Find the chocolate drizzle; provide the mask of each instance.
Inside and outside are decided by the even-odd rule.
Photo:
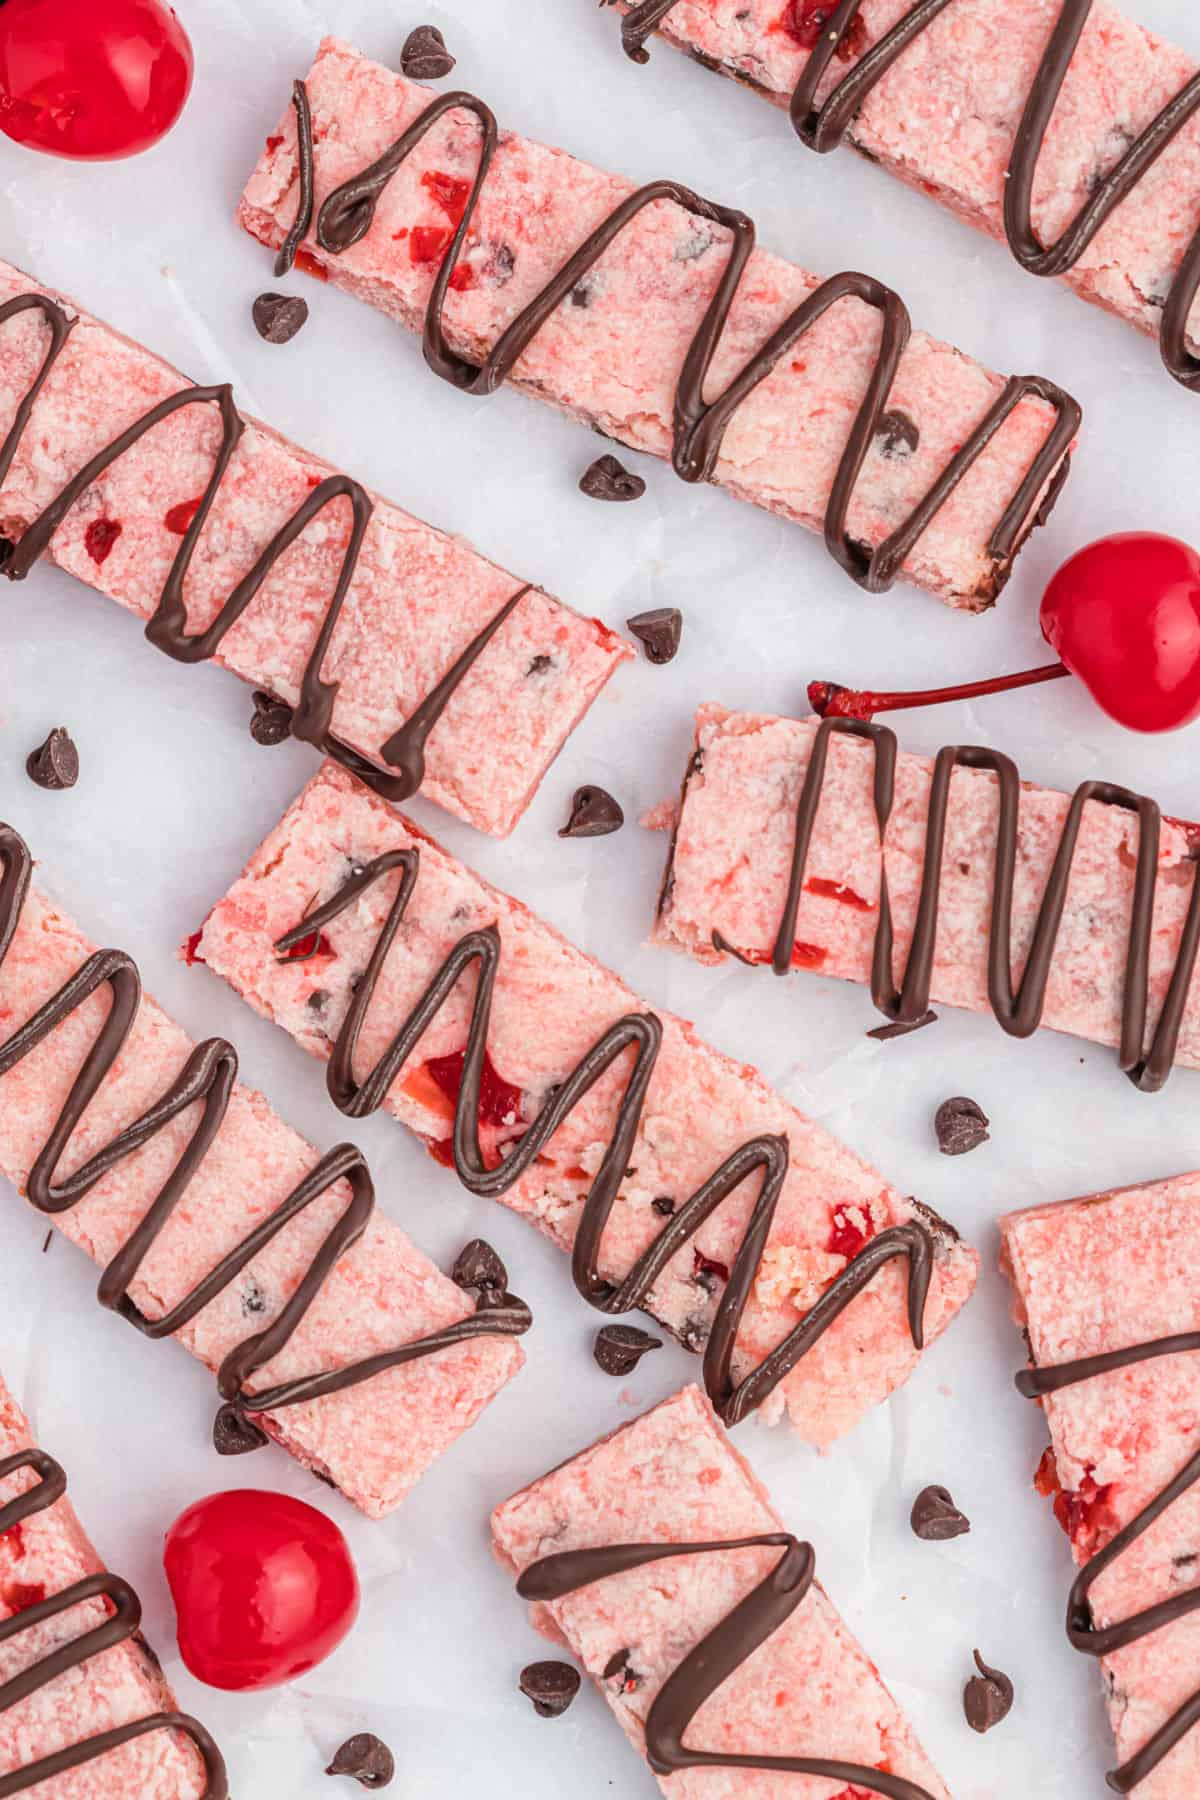
[[[877,593],[890,587],[924,531],[1023,399],[1036,395],[1055,410],[1056,420],[996,527],[987,549],[1002,577],[1033,522],[1044,491],[1061,467],[1080,423],[1080,407],[1067,393],[1041,377],[1013,377],[907,518],[874,550],[851,537],[846,524],[856,485],[881,423],[912,325],[900,296],[871,277],[847,271],[824,282],[780,324],[718,396],[705,398],[708,379],[755,246],[754,221],[673,181],[655,181],[631,193],[585,239],[560,269],[507,326],[481,365],[472,364],[449,349],[444,322],[445,301],[499,145],[499,129],[490,107],[468,92],[439,95],[370,167],[329,194],[316,217],[316,241],[327,255],[338,257],[368,235],[381,193],[428,133],[447,113],[463,109],[477,118],[482,138],[478,168],[465,206],[432,287],[424,319],[423,351],[430,370],[464,393],[485,397],[499,388],[558,307],[569,299],[616,238],[649,204],[668,200],[732,233],[732,246],[724,272],[689,347],[675,390],[672,464],[679,478],[692,483],[713,479],[730,418],[813,326],[840,301],[854,298],[880,313],[881,335],[875,362],[833,481],[824,521],[824,541],[833,558],[864,589]],[[298,215],[284,243],[293,252],[312,226],[312,117],[297,105],[301,193]]]
[[[1038,165],[1070,65],[1091,13],[1093,0],[1064,0],[1021,115],[1005,179],[1003,213],[1005,235],[1012,254],[1025,270],[1040,277],[1064,275],[1077,265],[1109,218],[1132,195],[1141,179],[1200,108],[1200,74],[1195,75],[1127,147],[1059,238],[1049,246],[1042,244],[1032,224],[1032,196]],[[851,67],[819,106],[816,96],[829,67],[854,30],[863,0],[839,0],[809,55],[789,107],[795,132],[808,147],[823,155],[839,146],[866,98],[919,36],[953,0],[919,0]],[[1200,229],[1190,239],[1166,297],[1159,334],[1162,359],[1173,379],[1193,392],[1200,391],[1200,362],[1188,350],[1187,321],[1200,286]],[[648,0],[630,10],[622,22],[622,41],[631,60],[646,63],[645,41],[664,21],[678,0]]]
[[[579,1218],[572,1254],[572,1276],[581,1297],[605,1314],[622,1314],[645,1304],[665,1267],[736,1188],[761,1172],[759,1192],[714,1319],[704,1354],[704,1378],[709,1397],[726,1424],[734,1424],[757,1408],[885,1265],[900,1257],[908,1262],[907,1315],[913,1345],[923,1349],[923,1320],[933,1261],[933,1234],[915,1221],[882,1230],[854,1257],[776,1348],[738,1382],[732,1372],[737,1335],[767,1243],[790,1163],[786,1137],[762,1135],[739,1145],[689,1199],[679,1204],[657,1237],[618,1284],[599,1275],[603,1235],[629,1168],[662,1039],[661,1021],[652,1013],[628,1014],[614,1023],[546,1099],[537,1116],[494,1168],[485,1162],[479,1134],[479,1102],[494,988],[503,946],[496,925],[473,931],[460,938],[376,1064],[360,1082],[354,1070],[363,1025],[420,875],[418,847],[386,853],[350,875],[341,888],[274,944],[281,960],[356,903],[373,885],[400,870],[401,882],[332,1048],[327,1074],[327,1090],[338,1109],[350,1118],[363,1119],[379,1109],[420,1038],[473,964],[478,970],[452,1132],[453,1164],[461,1182],[474,1195],[496,1199],[515,1187],[583,1096],[631,1049],[635,1054],[608,1143]]]
[[[666,1776],[691,1768],[750,1769],[824,1777],[895,1800],[933,1800],[927,1790],[892,1773],[868,1766],[822,1758],[692,1750],[683,1743],[686,1731],[705,1703],[802,1605],[816,1578],[813,1546],[781,1531],[741,1539],[683,1544],[624,1544],[554,1553],[531,1564],[517,1579],[517,1592],[523,1599],[546,1605],[601,1580],[670,1559],[750,1549],[778,1548],[782,1553],[777,1563],[688,1654],[662,1685],[651,1706],[644,1725],[646,1759],[655,1775]]]
[[[26,1630],[62,1615],[87,1601],[104,1600],[110,1610],[107,1617],[75,1640],[67,1640],[6,1682],[0,1682],[0,1714],[23,1701],[63,1674],[137,1636],[142,1618],[139,1598],[124,1580],[107,1573],[96,1573],[0,1622],[0,1645],[14,1641]],[[227,1800],[228,1788],[225,1764],[214,1739],[198,1721],[186,1714],[161,1712],[96,1735],[0,1777],[0,1800],[23,1793],[85,1764],[100,1759],[125,1744],[156,1731],[169,1731],[188,1737],[202,1759],[207,1780],[200,1800]],[[54,1505],[66,1493],[67,1479],[59,1463],[33,1447],[0,1460],[0,1482],[26,1469],[39,1477],[35,1485],[0,1508],[0,1536]]]
[[[361,1152],[346,1143],[325,1154],[294,1190],[167,1313],[151,1320],[137,1308],[128,1291],[217,1137],[227,1112],[237,1075],[237,1053],[230,1043],[217,1037],[196,1045],[179,1075],[153,1104],[67,1178],[56,1181],[56,1173],[78,1125],[123,1051],[141,1004],[141,982],[135,965],[122,951],[96,951],[69,981],[0,1047],[0,1079],[16,1066],[99,989],[110,989],[111,1007],[29,1176],[26,1197],[39,1212],[51,1217],[71,1211],[113,1169],[196,1104],[202,1109],[189,1143],[141,1221],[100,1276],[97,1299],[153,1341],[175,1334],[213,1302],[290,1222],[343,1178],[351,1188],[349,1201],[274,1321],[236,1345],[225,1357],[216,1377],[223,1404],[217,1423],[218,1435],[230,1443],[249,1419],[350,1388],[390,1369],[476,1337],[518,1334],[529,1328],[529,1313],[521,1303],[489,1309],[408,1344],[342,1368],[318,1372],[251,1393],[244,1384],[289,1344],[340,1258],[361,1239],[374,1208],[374,1184]],[[12,828],[0,824],[0,970],[12,944],[28,892],[32,865],[26,844]],[[252,1438],[242,1428],[240,1448],[252,1448]]]
[[[272,570],[313,519],[338,500],[348,503],[353,524],[339,574],[305,670],[291,733],[342,764],[382,796],[395,802],[410,798],[423,783],[425,743],[460,683],[530,587],[522,585],[467,647],[400,729],[382,747],[378,755],[394,774],[380,769],[332,734],[331,724],[340,684],[322,680],[321,672],[357,569],[374,505],[364,487],[344,474],[322,479],[264,548],[250,571],[239,581],[207,630],[188,632],[185,582],[208,518],[246,428],[228,385],[186,388],[162,400],[93,457],[18,538],[0,572],[13,580],[22,580],[45,551],[71,509],[106,470],[154,428],[186,406],[215,406],[223,431],[208,486],[183,537],[157,606],[144,628],[148,641],[180,663],[194,664],[210,659],[259,593]],[[17,409],[12,427],[0,451],[0,484],[5,479],[26,430],[37,399],[75,324],[51,297],[30,292],[0,306],[0,326],[21,312],[38,310],[49,328],[49,345],[37,377]]]
[[[1200,1609],[1200,1587],[1157,1603],[1124,1621],[1103,1628],[1095,1625],[1090,1602],[1091,1590],[1102,1575],[1153,1526],[1158,1519],[1200,1479],[1200,1451],[1189,1460],[1169,1484],[1106,1543],[1079,1571],[1070,1589],[1066,1625],[1069,1642],[1080,1653],[1097,1658],[1111,1655]],[[1193,1331],[1086,1357],[1063,1364],[1023,1370],[1014,1379],[1023,1396],[1040,1400],[1063,1389],[1158,1357],[1200,1351],[1200,1331]],[[1157,1729],[1135,1755],[1107,1776],[1108,1787],[1126,1795],[1144,1781],[1187,1733],[1200,1723],[1200,1689]]]
[[[988,950],[988,994],[995,1018],[1009,1035],[1025,1039],[1039,1027],[1086,804],[1095,802],[1133,813],[1139,821],[1139,840],[1122,1001],[1120,1067],[1142,1092],[1158,1092],[1171,1072],[1200,943],[1200,880],[1194,879],[1189,907],[1167,994],[1148,1051],[1144,1051],[1161,814],[1154,801],[1109,783],[1086,781],[1074,792],[1042,900],[1022,978],[1014,990],[1011,949],[1021,783],[1016,765],[1005,755],[979,746],[947,746],[936,757],[929,794],[922,880],[913,934],[902,984],[897,988],[893,970],[893,922],[883,854],[870,986],[873,1000],[892,1025],[909,1031],[930,1020],[929,1003],[938,933],[941,872],[952,776],[957,767],[990,771],[998,780],[999,810]],[[787,895],[771,957],[775,974],[788,974],[810,845],[822,798],[830,739],[835,733],[864,740],[874,749],[874,810],[882,847],[894,800],[897,741],[892,730],[868,722],[832,716],[817,726],[799,799]],[[731,947],[714,931],[713,946],[723,950]]]

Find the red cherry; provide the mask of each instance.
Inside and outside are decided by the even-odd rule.
[[[906,693],[874,692],[816,680],[808,685],[809,703],[819,715],[871,719],[876,713],[983,696],[1077,674],[1104,711],[1128,729],[1151,733],[1179,729],[1200,716],[1200,554],[1175,538],[1149,533],[1123,533],[1101,539],[1077,553],[1056,574],[1045,591],[1040,616],[1043,635],[1062,658],[1058,663],[1008,676],[947,688]]]
[[[178,1645],[188,1670],[198,1679],[217,1688],[240,1691],[280,1685],[306,1673],[330,1655],[351,1629],[359,1608],[358,1581],[349,1549],[338,1526],[312,1506],[284,1495],[256,1490],[233,1490],[211,1496],[184,1511],[166,1535],[164,1565],[178,1615]]]
[[[1045,592],[1040,617],[1043,634],[1068,668],[1082,679],[1100,706],[1117,721],[1137,731],[1158,732],[1179,729],[1200,715],[1200,556],[1184,542],[1166,536],[1134,532],[1112,535],[1081,550],[1058,571]]]
[[[192,46],[173,9],[158,0],[4,0],[0,7],[0,130],[23,145],[72,159],[114,159],[133,155],[154,145],[176,122],[188,97],[193,73]]]

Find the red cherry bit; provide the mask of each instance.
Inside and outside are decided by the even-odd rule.
[[[1150,733],[1179,729],[1200,716],[1200,554],[1178,539],[1151,533],[1124,533],[1101,539],[1077,553],[1054,576],[1044,594],[1039,618],[1043,635],[1060,657],[1060,662],[1016,674],[942,689],[906,693],[857,690],[826,682],[809,683],[808,700],[817,714],[870,720],[876,713],[974,698],[1077,674],[1104,712],[1129,729]]]
[[[164,1566],[178,1616],[177,1639],[186,1666],[197,1679],[223,1690],[239,1691],[272,1687],[291,1681],[325,1660],[347,1635],[359,1611],[359,1585],[349,1549],[338,1526],[314,1507],[285,1495],[257,1490],[230,1490],[204,1499],[185,1511],[166,1534]]]

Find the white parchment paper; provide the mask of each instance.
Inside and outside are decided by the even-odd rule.
[[[495,845],[416,802],[412,810],[451,847],[628,977],[655,1004],[676,1009],[961,1227],[984,1251],[980,1294],[900,1397],[826,1457],[748,1423],[737,1434],[792,1528],[816,1542],[822,1578],[912,1717],[958,1800],[1099,1800],[1111,1752],[1094,1669],[1068,1650],[1062,1626],[1070,1557],[1030,1478],[1044,1442],[1037,1414],[1011,1388],[1021,1349],[995,1265],[995,1217],[1006,1208],[1174,1172],[1200,1161],[1196,1077],[1182,1072],[1157,1099],[1135,1094],[1107,1054],[1062,1038],[1012,1045],[991,1022],[948,1013],[937,1028],[884,1047],[864,1039],[874,1017],[863,992],[817,979],[704,971],[644,948],[663,847],[632,821],[678,785],[697,701],[795,711],[814,675],[888,686],[977,677],[1046,660],[1035,620],[1044,578],[1077,545],[1114,528],[1157,528],[1195,539],[1200,404],[1164,377],[1153,346],[1054,287],[1026,278],[994,247],[847,153],[819,161],[794,144],[783,116],[662,47],[640,72],[620,56],[615,19],[586,0],[443,0],[418,12],[373,0],[178,0],[199,59],[196,90],[183,124],[157,153],[94,170],[27,155],[0,138],[0,251],[206,382],[233,378],[243,407],[611,624],[651,605],[679,604],[687,616],[682,653],[671,667],[625,670],[569,745],[515,839]],[[413,24],[440,25],[459,60],[456,79],[490,99],[502,122],[644,180],[668,173],[756,215],[763,241],[819,271],[864,267],[902,290],[917,322],[1005,371],[1045,371],[1078,393],[1087,409],[1085,446],[1058,510],[991,616],[955,616],[913,590],[868,599],[799,531],[645,463],[648,493],[636,506],[600,507],[575,490],[597,440],[519,396],[464,400],[427,374],[414,341],[352,301],[296,276],[314,316],[290,347],[266,347],[251,329],[250,301],[274,283],[267,256],[231,224],[240,187],[324,30],[393,61]],[[220,1734],[241,1800],[315,1800],[331,1791],[320,1770],[343,1736],[370,1727],[394,1745],[404,1800],[487,1793],[541,1800],[645,1800],[657,1790],[594,1694],[549,1724],[514,1693],[517,1671],[540,1647],[486,1544],[489,1506],[698,1371],[681,1349],[656,1353],[625,1386],[602,1377],[587,1355],[597,1321],[575,1296],[559,1256],[498,1206],[472,1202],[387,1119],[358,1127],[386,1208],[441,1260],[478,1232],[495,1241],[536,1312],[528,1369],[390,1522],[371,1526],[275,1452],[223,1465],[207,1446],[213,1384],[180,1350],[147,1344],[96,1306],[91,1270],[0,1183],[0,1365],[71,1477],[73,1497],[106,1558],[136,1581],[180,1699]],[[182,669],[146,647],[135,621],[67,577],[43,568],[0,595],[0,812],[29,837],[47,886],[97,940],[135,953],[147,984],[193,1035],[230,1034],[248,1078],[322,1148],[345,1135],[317,1068],[202,969],[184,970],[173,955],[316,764],[303,746],[259,750],[248,737],[249,691],[216,669]],[[332,1511],[349,1534],[365,1581],[362,1621],[348,1644],[308,1681],[272,1697],[220,1696],[196,1687],[179,1665],[158,1557],[163,1529],[197,1495],[238,1482],[286,1488]],[[1029,777],[1066,786],[1097,775],[1152,791],[1169,812],[1200,817],[1196,734],[1138,740],[1106,722],[1075,683],[902,722],[911,747],[967,739],[1004,746]],[[966,1729],[959,1700],[975,1644],[1018,1684],[1012,1717],[984,1741]],[[575,784],[596,780],[620,796],[631,823],[610,840],[564,844],[554,835]],[[993,1141],[966,1160],[940,1158],[930,1124],[939,1100],[965,1090],[992,1116]],[[84,773],[73,793],[46,796],[24,779],[25,753],[60,722],[78,737]],[[917,1543],[906,1524],[915,1492],[945,1481],[974,1521],[973,1534],[945,1547]],[[1200,28],[1186,0],[1135,0],[1142,18],[1200,51]]]

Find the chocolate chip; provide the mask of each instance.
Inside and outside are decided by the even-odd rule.
[[[976,1649],[973,1653],[979,1674],[971,1678],[965,1686],[963,1700],[964,1712],[970,1728],[982,1735],[1001,1722],[1011,1710],[1014,1697],[1013,1683],[1008,1676],[984,1663]]]
[[[505,285],[511,278],[515,268],[515,255],[510,246],[503,242],[494,247],[483,269],[484,278],[489,285],[497,287]]]
[[[532,1703],[538,1715],[545,1718],[559,1717],[569,1708],[580,1690],[581,1677],[575,1668],[561,1661],[547,1660],[529,1664],[521,1672],[519,1679],[520,1690]]]
[[[417,81],[427,81],[441,79],[450,73],[456,65],[456,59],[447,49],[442,32],[436,26],[424,25],[416,28],[409,34],[401,53],[401,68],[404,76]]]
[[[672,1196],[657,1196],[652,1202],[652,1209],[663,1217],[672,1217],[677,1207]]]
[[[291,341],[306,324],[309,314],[307,302],[300,296],[289,297],[274,293],[263,293],[254,300],[252,311],[253,322],[258,333],[267,343],[281,345]]]
[[[901,460],[911,455],[919,445],[920,433],[918,427],[910,415],[896,408],[881,415],[875,434],[875,445],[881,455],[888,459]]]
[[[497,1252],[484,1240],[476,1238],[466,1245],[457,1257],[451,1272],[451,1279],[459,1286],[470,1291],[489,1289],[502,1292],[507,1289],[508,1277],[506,1267]]]
[[[320,989],[314,989],[308,996],[305,1003],[308,1009],[317,1012],[323,1010],[329,1001],[330,996],[328,991]]]
[[[630,1659],[631,1653],[628,1648],[622,1648],[611,1657],[603,1672],[603,1679],[620,1678],[620,1692],[627,1693],[635,1691],[641,1684],[642,1676],[632,1667]]]
[[[573,306],[578,309],[587,309],[591,303],[591,290],[585,283],[580,283],[571,291],[571,301]]]
[[[958,1156],[974,1150],[989,1139],[988,1125],[990,1121],[977,1102],[967,1096],[958,1096],[946,1100],[939,1106],[935,1115],[934,1126],[940,1153],[950,1156]]]
[[[280,699],[263,690],[256,690],[253,697],[255,711],[250,723],[250,734],[256,743],[264,747],[272,747],[281,743],[291,736],[293,709]]]
[[[949,1491],[944,1486],[932,1485],[925,1488],[917,1497],[911,1510],[910,1521],[913,1532],[919,1539],[932,1542],[946,1541],[968,1533],[971,1529],[969,1519],[956,1507]]]
[[[26,761],[26,770],[29,777],[35,784],[47,791],[60,791],[71,788],[76,784],[79,774],[79,757],[77,748],[65,727],[53,729],[43,744],[29,755]]]
[[[266,1311],[266,1296],[257,1282],[249,1279],[243,1293],[241,1303],[243,1311],[248,1315],[259,1315]]]
[[[604,789],[592,785],[576,789],[567,824],[557,832],[560,838],[588,838],[608,835],[620,829],[624,822],[623,810],[615,799]]]
[[[626,1377],[634,1371],[645,1354],[662,1346],[662,1340],[637,1327],[616,1324],[603,1326],[597,1334],[593,1349],[594,1361],[607,1376]]]
[[[372,1733],[359,1733],[351,1737],[339,1748],[325,1773],[330,1776],[347,1776],[356,1780],[366,1789],[382,1789],[392,1782],[395,1772],[394,1757],[387,1745]]]
[[[531,659],[526,672],[527,676],[539,676],[547,672],[552,666],[552,657],[545,653],[539,653]]]
[[[220,1408],[214,1421],[212,1437],[214,1446],[218,1454],[224,1456],[236,1456],[246,1454],[265,1446],[268,1441],[266,1434],[255,1424],[230,1403]]]
[[[642,643],[647,658],[652,664],[663,665],[671,661],[679,650],[682,628],[682,615],[678,608],[658,608],[630,617],[626,622],[628,630]]]
[[[607,502],[627,502],[637,500],[646,492],[646,484],[643,479],[630,471],[613,455],[605,454],[594,461],[584,473],[579,482],[580,491],[589,498]]]

